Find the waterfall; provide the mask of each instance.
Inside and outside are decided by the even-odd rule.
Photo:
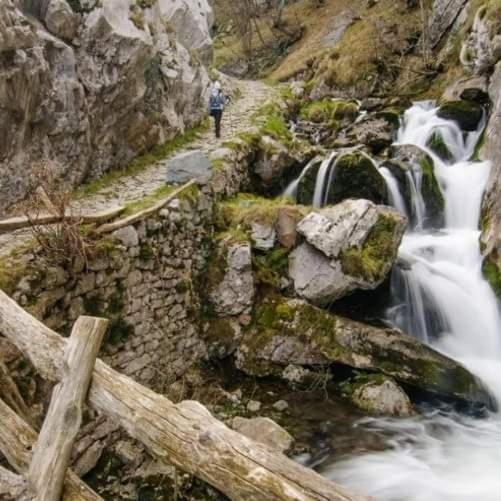
[[[335,168],[335,159],[337,154],[338,153],[334,152],[321,163],[317,176],[313,198],[313,206],[317,208],[323,207],[325,203],[328,192],[329,187],[329,183],[332,182],[332,174]]]
[[[489,174],[490,163],[469,161],[482,130],[467,134],[460,130],[456,123],[438,118],[436,109],[429,103],[417,103],[406,112],[403,124],[398,134],[397,144],[413,144],[425,150],[434,160],[436,174],[445,199],[445,224],[439,231],[428,231],[418,222],[404,237],[399,254],[400,270],[395,271],[392,281],[394,304],[386,313],[390,322],[461,362],[482,379],[497,400],[501,402],[501,321],[498,301],[482,275],[478,228],[482,198]],[[359,425],[389,438],[389,450],[346,458],[322,469],[324,474],[359,492],[373,496],[377,501],[493,501],[501,499],[501,479],[498,469],[501,459],[501,415],[495,412],[483,419],[460,416],[451,411],[436,411],[410,419],[369,419]],[[396,181],[386,168],[380,170],[387,182],[391,201],[398,210],[407,211]],[[450,153],[448,160],[442,160],[427,147],[430,139],[438,130]],[[419,197],[419,180],[411,172],[414,182],[413,199]]]

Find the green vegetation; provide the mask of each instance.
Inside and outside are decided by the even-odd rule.
[[[133,326],[127,323],[121,316],[111,321],[105,338],[104,343],[108,343],[112,345],[116,345],[126,341],[129,336],[133,334],[134,330]]]
[[[452,159],[452,155],[444,141],[442,134],[438,131],[436,131],[427,142],[427,146],[434,152],[442,159],[448,161]]]
[[[176,188],[176,186],[170,185],[165,185],[160,187],[152,193],[136,201],[127,204],[124,212],[121,216],[128,216],[134,214],[150,207],[161,200],[169,196]]]
[[[201,133],[208,129],[210,121],[206,120],[203,123],[180,134],[173,139],[155,147],[149,152],[135,159],[126,168],[113,170],[83,186],[76,191],[76,197],[82,197],[94,194],[112,185],[125,177],[136,175],[157,162],[168,158],[183,147],[197,139]]]
[[[258,284],[268,285],[280,290],[282,278],[287,277],[289,249],[281,248],[276,248],[261,255],[259,254],[254,255],[252,259],[255,278]]]
[[[310,102],[301,109],[299,116],[303,119],[318,123],[328,123],[335,129],[337,128],[339,120],[343,120],[354,121],[358,113],[358,106],[355,102],[336,99],[326,99]]]
[[[363,198],[372,201],[377,204],[386,204],[388,195],[385,181],[369,157],[360,152],[356,152],[343,155],[336,161],[335,170],[335,182],[332,183],[327,198],[328,204],[334,204],[349,198]]]
[[[386,266],[392,259],[396,251],[395,232],[397,224],[393,217],[385,215],[380,215],[378,220],[370,232],[366,240],[361,248],[355,247],[349,249],[342,252],[340,257],[344,273],[370,281],[378,281],[384,278],[384,271]]]
[[[485,277],[491,286],[497,297],[501,299],[501,271],[499,267],[487,257],[484,261],[482,269]]]
[[[481,105],[472,101],[460,100],[458,101],[450,101],[442,104],[438,111],[437,115],[443,119],[454,120],[463,131],[475,131],[478,127],[483,115],[483,110]]]
[[[421,162],[422,176],[423,174],[421,191],[426,205],[427,215],[436,223],[443,217],[443,213],[445,206],[445,201],[437,179],[434,170],[433,160],[427,155]]]

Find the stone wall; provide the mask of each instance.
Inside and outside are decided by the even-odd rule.
[[[67,334],[79,315],[86,314],[110,318],[110,325],[100,355],[103,360],[121,373],[131,376],[139,382],[159,391],[179,377],[205,354],[205,345],[199,334],[199,299],[194,285],[200,272],[204,269],[210,244],[212,211],[212,196],[192,187],[157,213],[140,222],[119,229],[98,243],[97,256],[86,265],[78,262],[71,272],[58,267],[46,267],[32,258],[19,282],[12,287],[13,298],[49,326],[60,333]]]

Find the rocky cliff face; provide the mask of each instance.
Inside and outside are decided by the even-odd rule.
[[[107,0],[101,3],[94,0],[23,0],[3,0],[0,8],[0,214],[13,202],[25,196],[33,182],[33,176],[40,161],[49,160],[55,176],[74,186],[90,176],[98,176],[112,168],[122,166],[145,150],[172,137],[200,120],[205,110],[204,99],[209,77],[203,63],[210,58],[212,44],[209,32],[214,19],[207,0]]]

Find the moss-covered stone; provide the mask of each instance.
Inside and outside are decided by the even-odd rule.
[[[327,197],[327,204],[335,204],[349,198],[362,198],[372,201],[377,204],[388,204],[388,195],[385,181],[374,164],[369,157],[360,152],[355,152],[344,155],[337,160],[333,179]]]
[[[281,290],[283,278],[287,277],[288,265],[288,260],[289,250],[282,248],[277,248],[261,255],[254,255],[253,260],[254,276],[257,283],[271,286]]]
[[[389,262],[393,259],[395,252],[395,231],[397,227],[397,222],[391,215],[380,215],[377,222],[371,230],[366,240],[361,248],[351,248],[344,251],[340,254],[340,259],[344,273],[352,276],[361,278],[367,281],[379,281],[383,279]]]
[[[299,181],[297,191],[296,199],[299,204],[308,205],[312,204],[314,195],[317,177],[321,162],[318,162],[310,167],[304,174]]]
[[[118,317],[111,321],[105,338],[104,343],[109,343],[113,345],[119,344],[125,341],[132,335],[134,331],[134,327],[125,321],[122,317]]]
[[[479,381],[461,365],[428,347],[419,341],[396,330],[379,328],[337,316],[298,300],[287,300],[278,296],[270,296],[255,308],[252,324],[245,333],[236,357],[237,366],[248,373],[259,376],[273,375],[281,376],[289,365],[321,369],[341,365],[385,375],[405,384],[440,396],[493,406],[491,399]]]
[[[345,120],[350,122],[354,121],[358,114],[359,108],[357,103],[353,101],[347,101],[336,99],[326,99],[311,102],[301,109],[299,116],[303,119],[316,123],[327,123],[335,126],[339,120]]]
[[[427,156],[421,161],[422,177],[422,183],[421,190],[423,198],[425,202],[426,210],[426,214],[429,221],[433,226],[441,226],[443,219],[445,205],[445,201],[437,179],[435,173],[433,161]]]
[[[501,271],[497,265],[493,261],[488,258],[486,258],[483,263],[482,270],[485,277],[491,286],[497,297],[501,299]]]
[[[452,160],[452,155],[447,146],[440,132],[436,130],[430,138],[427,143],[428,148],[429,148],[443,160],[448,161]]]
[[[475,102],[464,100],[460,100],[458,101],[450,101],[441,105],[438,111],[438,116],[444,119],[455,121],[463,131],[476,131],[482,119],[484,111],[482,106]]]

